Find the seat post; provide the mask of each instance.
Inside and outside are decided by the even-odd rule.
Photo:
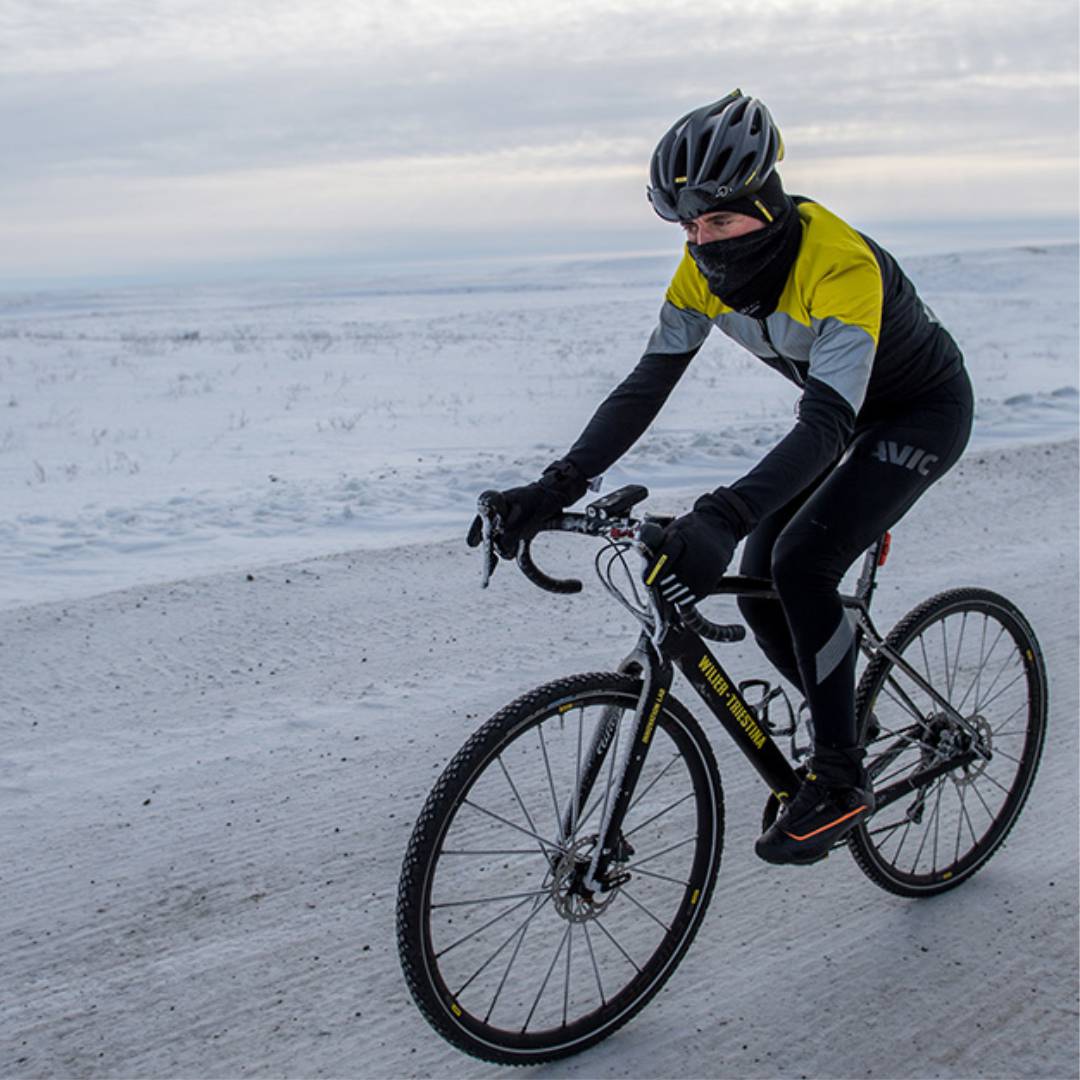
[[[855,596],[865,607],[869,607],[872,595],[876,585],[876,575],[878,567],[884,564],[888,556],[891,540],[891,533],[887,531],[880,536],[872,547],[868,548],[864,556],[863,565],[856,587]]]

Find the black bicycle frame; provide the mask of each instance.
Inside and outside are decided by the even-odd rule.
[[[643,685],[632,729],[632,745],[625,754],[613,799],[606,794],[600,833],[604,841],[595,848],[585,886],[601,890],[613,888],[621,880],[606,877],[611,862],[618,856],[622,824],[646,760],[655,724],[670,691],[676,666],[780,802],[792,798],[801,783],[800,777],[701,636],[676,619],[667,624],[658,644],[644,631],[634,652],[619,666],[622,672],[642,676]],[[869,604],[875,587],[877,567],[883,562],[889,541],[884,535],[868,553],[854,594],[840,596],[845,607],[856,612],[855,645],[872,656],[881,651],[918,681],[947,711],[968,726],[947,701],[886,646],[870,619]],[[595,730],[574,807],[568,808],[564,823],[564,836],[572,836],[580,810],[588,798],[614,740],[619,717],[618,710]],[[974,761],[978,755],[973,749],[930,765],[874,793],[878,808],[919,790],[945,773]],[[725,577],[718,593],[778,599],[772,582],[764,579]],[[901,732],[890,755],[893,759],[910,746],[912,742]]]

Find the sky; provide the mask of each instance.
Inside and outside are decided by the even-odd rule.
[[[0,0],[0,286],[127,277],[211,276],[295,266],[368,266],[439,259],[661,251],[680,242],[677,230],[655,217],[644,197],[650,151],[676,117],[737,87],[764,100],[783,131],[788,155],[781,169],[787,189],[816,198],[861,228],[939,237],[945,249],[955,236],[986,242],[1045,233],[1075,240],[1078,199],[1078,13],[1068,0],[796,0],[687,2],[674,0],[307,0]]]

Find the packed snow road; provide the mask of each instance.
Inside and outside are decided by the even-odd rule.
[[[0,865],[0,1074],[11,1077],[480,1076],[501,1070],[460,1056],[432,1033],[412,1005],[398,967],[393,931],[397,875],[412,823],[438,770],[483,717],[521,691],[559,674],[614,666],[634,638],[633,626],[594,584],[579,598],[542,595],[504,566],[486,594],[477,590],[477,561],[459,543],[341,555],[0,612],[2,861]],[[1042,642],[1050,677],[1050,726],[1042,766],[1027,807],[1004,849],[968,884],[933,901],[905,901],[875,888],[843,853],[811,869],[768,868],[751,853],[766,792],[747,766],[716,740],[728,811],[724,864],[704,929],[665,991],[631,1024],[595,1050],[538,1073],[563,1076],[869,1076],[920,1077],[1076,1076],[1077,1056],[1077,443],[1068,442],[971,453],[900,525],[875,604],[883,626],[930,593],[965,583],[998,589],[1022,606]],[[554,540],[547,561],[585,573],[593,553],[584,539]],[[754,646],[743,643],[722,654],[740,677],[766,673]]]

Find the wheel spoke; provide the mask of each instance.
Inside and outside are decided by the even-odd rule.
[[[638,793],[627,808],[627,817],[641,801],[662,778],[675,763],[681,759],[681,755],[676,753],[658,774],[645,788]]]
[[[501,849],[453,850],[443,849],[440,855],[447,856],[503,856],[522,855],[535,856],[539,854],[547,858],[542,849],[531,849]]]
[[[607,1005],[607,1000],[603,988],[599,968],[589,933],[588,923],[583,923],[582,926],[595,977],[600,998],[602,1005]]]
[[[520,893],[462,900],[438,902],[430,905],[432,910],[456,907],[474,906],[489,903],[540,897],[548,894],[548,890],[542,889]]]
[[[558,805],[558,801],[555,789],[555,785],[543,732],[543,723],[537,725],[537,730],[550,792],[554,809],[556,834],[562,842],[562,820]]]
[[[624,834],[627,838],[654,822],[672,810],[685,803],[688,799],[693,798],[695,793],[691,791]]]
[[[534,900],[534,910],[521,926],[514,932],[519,936],[509,961],[497,988],[484,1019],[485,1024],[489,1021],[515,962],[533,919],[550,899],[550,896],[542,902]]]
[[[938,785],[934,814],[934,824],[933,833],[934,837],[933,848],[933,854],[931,867],[932,871],[936,871],[937,867],[941,820],[941,806],[946,786],[943,779]]]
[[[612,943],[637,972],[641,974],[641,968],[633,959],[623,946],[617,941],[613,935],[604,924],[602,920],[597,920],[595,924]]]
[[[977,712],[983,712],[1003,695],[1009,691],[1015,684],[1026,678],[1026,672],[1021,670],[1014,678],[991,697],[977,703]]]
[[[668,882],[688,888],[691,882],[681,880],[676,878],[646,870],[636,868],[635,873],[651,878]],[[629,867],[626,871],[629,872]]]
[[[526,833],[539,840],[540,839],[538,831],[503,760],[502,755],[498,755],[497,761],[503,774],[506,779],[527,822],[530,830]],[[472,805],[466,800],[467,805]],[[543,847],[540,851],[543,855]]]
[[[923,832],[923,836],[915,855],[911,868],[912,872],[916,872],[921,859],[924,848],[930,835],[929,822]],[[935,783],[935,787],[940,791],[941,784],[943,783],[943,778],[939,778]],[[934,811],[931,811],[931,820],[932,820]]]
[[[980,698],[980,687],[983,675],[992,653],[998,641],[1004,633],[1004,627],[1000,630],[998,636],[991,648],[990,653],[985,652],[985,637],[986,617],[984,616],[983,638],[980,644],[979,661],[972,680],[963,696],[956,706],[958,712],[962,712],[969,696],[975,691],[975,701],[978,702]]]
[[[636,859],[624,868],[625,871],[635,870],[645,863],[660,857],[697,840],[696,834],[671,845],[658,852],[640,859]]]
[[[976,674],[980,681],[996,650],[998,645],[1003,639],[1008,640],[1012,639],[1006,639],[1006,628],[1002,625],[998,627],[997,634],[989,648],[980,654],[980,664]],[[1006,655],[1004,662],[1007,665],[1013,657],[1010,655]],[[981,693],[976,693],[976,701],[978,702]]]
[[[998,759],[1003,758],[1017,766],[1021,765],[1023,759],[1010,754],[998,746],[993,750],[993,758]]]
[[[466,798],[462,804],[488,816],[515,830],[532,837],[540,843],[543,848],[551,848],[561,854],[566,854],[566,849],[563,845],[548,840],[536,833],[525,828]],[[542,851],[546,858],[546,851]]]
[[[1010,792],[1008,788],[1005,787],[997,780],[987,772],[983,772],[976,783],[984,779],[988,781],[995,786],[1007,796]]]
[[[953,657],[952,668],[951,685],[955,687],[960,668],[960,659],[963,648],[963,642],[967,626],[968,613],[964,611],[961,617],[961,623],[956,646]],[[949,697],[950,703],[953,699],[951,691]]]
[[[521,1029],[521,1034],[525,1033],[547,986],[569,934],[572,924],[568,924],[560,941],[550,966],[545,976],[532,1006]]]
[[[493,962],[514,939],[543,909],[550,897],[549,895],[544,902],[538,904],[534,911],[527,916],[523,924],[507,937],[467,980],[460,986],[454,997],[459,998],[473,981]]]
[[[636,899],[625,885],[620,890],[620,894],[624,896],[650,918],[665,930],[665,932],[670,932],[670,927],[646,907],[643,903]]]
[[[958,830],[956,850],[954,862],[960,862],[960,843],[963,832],[963,825],[965,822],[971,837],[971,850],[976,847],[979,839],[966,804],[967,788],[962,789],[960,802],[961,806],[962,822],[958,824]]]
[[[573,938],[572,940],[573,923],[569,923],[567,930],[566,971],[563,995],[563,1016],[562,1025],[565,1029],[567,1025],[567,1020],[569,1003],[572,950]]]
[[[979,789],[977,782],[973,782],[971,785],[971,789],[979,800],[984,809],[991,821],[993,821],[995,815]]]
[[[525,897],[518,902],[475,930],[435,953],[435,958],[439,959],[460,945],[474,938],[498,922],[517,911],[532,899],[536,904],[537,898]]]

